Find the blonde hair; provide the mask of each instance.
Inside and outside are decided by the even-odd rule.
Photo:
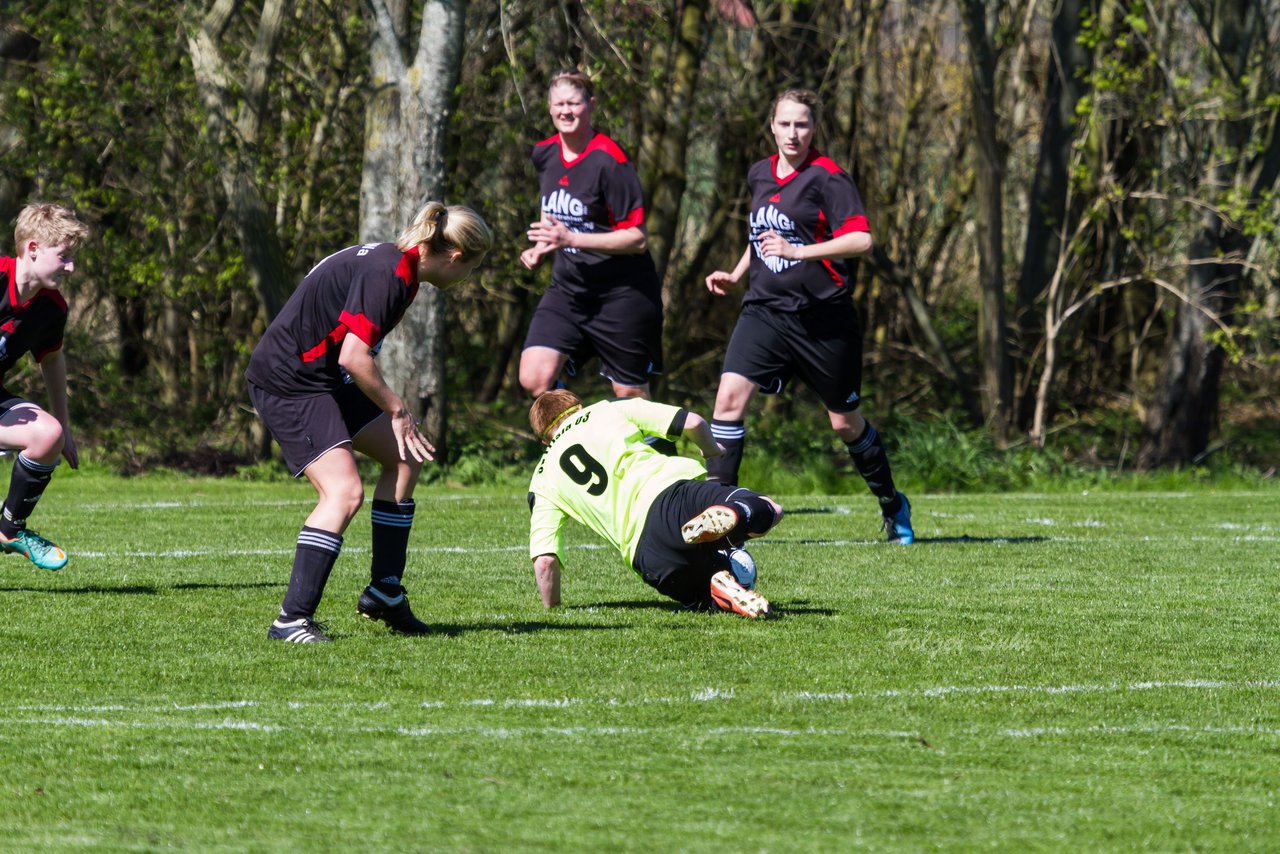
[[[553,75],[548,85],[548,93],[558,85],[568,85],[580,91],[586,100],[590,100],[593,96],[593,85],[589,77],[584,73],[576,69],[564,69]]]
[[[439,255],[447,254],[455,250],[460,253],[460,260],[465,262],[483,257],[493,246],[493,235],[489,227],[475,211],[463,205],[446,205],[437,201],[426,202],[409,225],[402,231],[397,240],[397,246],[402,252],[425,245],[430,254]]]
[[[540,394],[531,406],[529,414],[530,424],[539,439],[549,440],[554,429],[566,417],[581,407],[581,400],[577,395],[566,389],[555,389]]]
[[[89,235],[89,229],[69,208],[53,203],[33,203],[24,207],[18,216],[15,229],[15,249],[20,255],[24,243],[33,240],[44,246],[61,246],[70,252],[78,249]]]

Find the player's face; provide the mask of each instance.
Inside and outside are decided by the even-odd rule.
[[[31,278],[41,287],[56,289],[66,277],[74,271],[74,250],[70,250],[62,245],[41,245],[32,241],[28,246],[30,262],[28,268]]]
[[[595,99],[587,97],[583,91],[572,85],[565,83],[558,83],[549,91],[549,110],[555,129],[563,135],[574,136],[585,133],[590,127],[590,118],[595,106]]]
[[[443,264],[432,273],[430,280],[433,285],[439,289],[446,290],[460,283],[470,276],[482,259],[474,258],[464,262],[455,256]]]
[[[813,139],[814,131],[811,111],[807,106],[791,100],[783,100],[777,105],[771,125],[780,156],[790,161],[803,160],[808,154]]]

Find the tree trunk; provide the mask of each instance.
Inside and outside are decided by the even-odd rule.
[[[962,4],[965,29],[969,46],[969,62],[976,150],[976,188],[980,291],[979,309],[982,391],[985,415],[999,442],[1007,441],[1012,413],[1012,382],[1005,335],[1002,199],[1003,158],[999,141],[994,88],[996,59],[986,24],[983,0],[965,0]]]
[[[254,152],[266,105],[267,83],[281,29],[292,5],[290,0],[265,0],[241,93],[233,95],[230,69],[218,46],[237,4],[223,0],[217,0],[198,25],[188,33],[187,41],[193,69],[206,108],[207,124],[214,146],[224,155],[219,158],[219,176],[243,251],[250,278],[268,321],[277,314],[293,288],[272,213],[256,182]]]
[[[374,90],[367,111],[365,152],[361,192],[361,240],[368,242],[393,240],[427,200],[444,200],[446,140],[453,96],[461,63],[466,3],[434,0],[424,3],[416,47],[411,43],[405,5],[397,2],[394,8],[384,0],[370,0],[375,26],[371,57]],[[425,284],[398,327],[386,340],[379,359],[384,377],[422,421],[424,431],[434,440],[440,458],[445,459],[447,434],[447,398],[445,380],[444,300],[441,292]]]
[[[682,200],[687,182],[686,164],[690,131],[702,61],[707,51],[707,0],[685,0],[664,77],[668,82],[666,87],[653,89],[647,104],[645,127],[649,129],[641,143],[642,178],[649,189],[649,203],[646,213],[649,250],[655,264],[659,280],[663,281],[675,241]]]
[[[1068,175],[1076,123],[1076,106],[1087,91],[1087,72],[1092,66],[1092,53],[1079,43],[1082,15],[1093,10],[1090,0],[1061,0],[1053,21],[1038,163],[1028,196],[1027,211],[1028,218],[1015,315],[1019,351],[1024,357],[1035,349],[1036,319],[1035,303],[1043,294],[1054,272],[1059,254],[1060,231],[1067,217]],[[1024,427],[1028,407],[1025,399],[1019,407],[1019,424]]]
[[[1166,350],[1137,461],[1139,469],[1192,463],[1205,452],[1219,416],[1221,373],[1227,353],[1213,335],[1230,324],[1246,271],[1245,262],[1255,238],[1222,214],[1218,206],[1205,206],[1200,229],[1190,246],[1185,298],[1179,305],[1172,336]],[[1235,90],[1234,114],[1218,122],[1213,138],[1212,155],[1202,185],[1210,191],[1228,192],[1233,188],[1246,198],[1251,210],[1273,191],[1280,171],[1280,108],[1256,114],[1250,107],[1274,97],[1276,84],[1265,75],[1252,74],[1250,46],[1265,24],[1247,0],[1225,0],[1212,6],[1208,35]]]

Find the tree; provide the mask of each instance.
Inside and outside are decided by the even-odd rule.
[[[361,190],[361,240],[392,240],[427,200],[443,199],[445,188],[445,150],[454,92],[461,65],[466,3],[461,0],[428,0],[423,4],[416,41],[413,37],[408,0],[369,0],[373,21],[371,53],[373,91],[368,104]],[[442,293],[425,286],[394,334],[385,343],[379,361],[389,383],[421,419],[425,430],[444,453],[447,426],[444,306]]]

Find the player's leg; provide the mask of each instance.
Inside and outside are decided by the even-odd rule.
[[[374,491],[371,512],[372,552],[370,566],[370,582],[357,601],[357,612],[366,618],[383,622],[394,631],[409,634],[426,634],[429,627],[414,616],[405,593],[404,580],[407,564],[407,550],[416,507],[412,496],[424,465],[411,457],[401,460],[389,417],[380,412],[377,417],[355,433],[354,448],[377,461],[382,469]]]
[[[889,461],[880,434],[859,412],[862,371],[861,333],[857,315],[851,304],[841,303],[804,313],[798,318],[805,332],[792,342],[797,362],[797,373],[824,403],[833,429],[845,444],[855,466],[879,504],[888,538],[891,543],[910,544],[914,538],[910,517],[910,504],[895,486]]]
[[[345,529],[363,502],[363,487],[354,457],[349,447],[343,445],[331,449],[306,466],[304,474],[316,490],[318,497],[317,505],[304,523],[296,540],[294,561],[287,590],[283,599],[279,615],[268,633],[269,638],[299,642],[326,641],[328,637],[314,619],[328,579],[341,551]]]
[[[713,457],[706,461],[709,479],[729,485],[737,484],[745,443],[745,414],[757,387],[751,380],[737,373],[727,372],[721,375],[710,427],[714,438],[725,452],[719,457]]]
[[[533,314],[523,347],[519,367],[519,381],[526,392],[534,397],[557,386],[562,373],[568,368],[571,375],[574,370],[574,359],[579,357],[585,341],[581,328],[586,323],[586,317],[582,306],[561,287],[554,285],[545,292]]]
[[[638,397],[649,398],[651,377],[663,373],[663,354],[662,350],[663,318],[660,287],[656,279],[612,288],[583,325],[584,335],[600,361],[600,374],[610,381],[615,396],[622,398]]]
[[[911,508],[908,499],[895,486],[889,461],[879,432],[857,412],[843,413],[829,411],[828,414],[833,428],[844,442],[857,469],[880,504],[884,530],[890,543],[908,545],[914,542],[914,532],[911,519]]]
[[[744,306],[734,329],[727,348],[711,424],[712,434],[725,451],[724,455],[707,460],[708,480],[730,485],[738,483],[746,436],[745,417],[750,401],[758,389],[770,394],[780,393],[790,377],[789,357],[780,325],[786,320],[776,313],[757,305]]]
[[[23,555],[40,568],[58,570],[67,564],[67,554],[58,546],[26,527],[27,521],[50,481],[58,463],[63,446],[63,429],[58,420],[35,404],[16,397],[10,397],[0,403],[0,448],[17,452],[0,523],[0,550]]]
[[[730,610],[752,618],[770,614],[770,604],[762,595],[742,584],[731,570],[727,555],[735,539],[739,543],[766,532],[782,518],[782,508],[773,500],[745,489],[710,482],[689,480],[676,483],[661,493],[650,508],[634,559],[634,566],[651,586],[689,607],[707,610]],[[734,521],[725,534],[709,539],[707,545],[690,543],[684,532],[690,521],[712,508],[728,510]]]
[[[771,498],[741,487],[735,487],[707,482],[705,486],[719,488],[715,490],[704,490],[694,502],[704,507],[694,515],[687,517],[681,528],[681,536],[686,545],[723,541],[728,547],[741,546],[747,540],[762,536],[778,524],[783,516],[783,508]]]
[[[519,366],[519,382],[527,393],[534,397],[554,388],[569,358],[567,354],[542,346],[531,346],[522,351]]]
[[[326,642],[330,639],[314,618],[328,578],[342,549],[344,531],[363,503],[363,487],[350,445],[351,439],[336,399],[331,394],[299,399],[283,398],[250,384],[248,392],[257,412],[280,445],[288,469],[296,478],[305,475],[317,493],[317,502],[298,533],[290,579],[279,614],[268,631],[268,639],[300,643]]]

